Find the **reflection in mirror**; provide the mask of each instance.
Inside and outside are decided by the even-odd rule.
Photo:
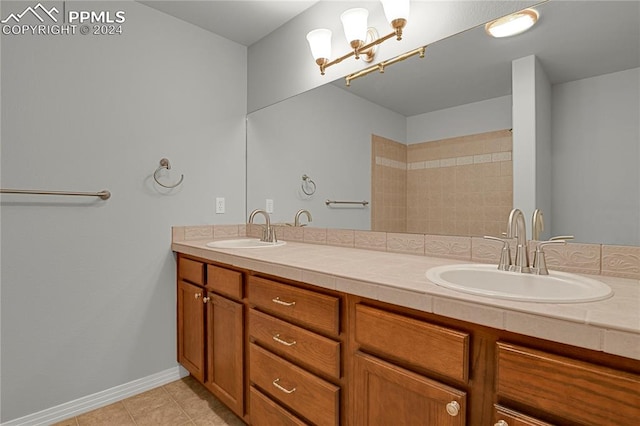
[[[452,185],[458,177],[426,177],[415,182],[405,179],[405,186],[392,175],[431,174],[435,153],[426,153],[429,142],[445,146],[455,154],[439,158],[445,165],[455,161],[456,167],[470,166],[464,162],[487,160],[486,153],[455,153],[467,142],[489,137],[508,138],[513,127],[513,160],[519,154],[518,136],[528,132],[534,141],[545,136],[514,125],[513,99],[512,62],[533,55],[546,80],[549,108],[531,114],[550,114],[548,160],[536,174],[514,165],[514,179],[540,180],[542,168],[551,183],[536,190],[547,194],[521,194],[519,186],[513,185],[513,198],[546,196],[550,201],[544,212],[546,237],[559,234],[573,234],[579,242],[640,245],[640,134],[638,122],[640,99],[640,3],[603,1],[551,1],[539,6],[540,21],[531,31],[507,39],[492,39],[479,27],[430,45],[425,59],[410,58],[387,69],[383,75],[373,74],[353,81],[348,89],[342,79],[250,114],[247,120],[247,209],[262,208],[266,199],[274,200],[273,222],[292,223],[296,211],[304,207],[314,215],[313,227],[373,229],[413,232],[478,235],[485,233],[496,235],[506,229],[507,195],[477,193],[477,171],[463,177],[469,193],[454,195],[445,187],[441,193],[441,208],[436,207],[433,194],[429,195],[415,185]],[[467,224],[457,225],[454,220],[440,230],[429,228],[429,216],[418,220],[426,223],[426,230],[410,224],[411,215],[422,215],[414,207],[422,203],[444,219],[466,218]],[[327,207],[325,199],[371,201],[370,206]],[[305,174],[313,177],[318,189],[311,197],[300,191],[300,179]],[[470,217],[483,218],[492,211],[504,217],[488,225],[471,224]],[[380,156],[374,141],[389,141],[389,155]],[[504,138],[498,145],[498,158],[507,159],[508,143]],[[472,208],[456,209],[456,199],[470,201]],[[378,212],[387,213],[390,223],[377,224]],[[423,191],[424,200],[416,200],[412,193]],[[380,193],[387,194],[391,204],[377,198]],[[493,182],[508,192],[506,182]],[[577,9],[580,20],[569,18]],[[506,173],[509,166],[501,165],[501,173]],[[377,175],[376,166],[384,167]],[[419,157],[408,157],[422,151]]]

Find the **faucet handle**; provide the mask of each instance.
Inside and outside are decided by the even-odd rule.
[[[561,237],[554,237],[548,241],[539,242],[536,244],[536,248],[534,254],[533,264],[531,268],[531,273],[538,275],[548,275],[549,273],[546,265],[546,261],[545,254],[543,248],[547,245],[554,245],[558,244],[562,245],[566,244],[564,237],[560,236]],[[566,236],[570,239],[574,237],[571,236]]]
[[[504,238],[499,238],[491,236],[484,236],[484,240],[485,239],[503,242],[503,248],[502,246],[500,260],[498,266],[498,270],[508,271],[512,263],[511,258],[511,254],[509,244],[509,240]]]
[[[571,240],[574,239],[574,236],[570,235],[566,235],[564,236],[555,236],[550,238],[549,241],[567,240]]]

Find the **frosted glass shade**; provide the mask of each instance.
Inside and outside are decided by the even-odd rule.
[[[403,19],[408,21],[409,16],[410,4],[410,0],[381,0],[386,18],[390,24],[395,20],[399,19]]]
[[[363,8],[353,8],[342,13],[341,18],[343,25],[346,38],[348,42],[357,41],[365,41],[367,33],[367,28],[368,11]]]
[[[507,37],[519,34],[531,28],[537,21],[539,17],[538,12],[530,8],[501,18],[500,18],[485,25],[486,32],[492,36],[498,38]]]
[[[331,58],[331,40],[332,32],[327,29],[317,29],[308,33],[306,37],[310,47],[313,56],[315,60],[323,58],[327,59]]]

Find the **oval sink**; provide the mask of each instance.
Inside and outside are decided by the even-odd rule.
[[[251,249],[256,248],[260,248],[275,247],[284,245],[287,243],[284,241],[278,241],[273,243],[260,241],[259,239],[250,239],[245,238],[241,239],[222,240],[210,242],[206,244],[207,247],[216,248],[224,248],[228,249],[237,248],[247,248]]]
[[[426,273],[427,278],[432,282],[440,286],[466,293],[488,297],[520,301],[554,303],[574,303],[594,301],[605,299],[613,295],[612,289],[606,284],[597,280],[563,272],[550,271],[548,275],[539,275],[502,271],[498,270],[496,265],[474,264],[461,264],[441,266],[429,269]]]

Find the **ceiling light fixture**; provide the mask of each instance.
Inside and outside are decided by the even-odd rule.
[[[532,27],[538,21],[539,13],[533,9],[526,9],[521,11],[511,14],[490,22],[485,25],[485,31],[490,35],[496,38],[508,37],[522,33]]]
[[[351,52],[331,61],[331,40],[332,32],[327,29],[317,29],[308,33],[306,38],[309,43],[312,54],[323,76],[326,68],[352,56],[356,59],[363,57],[364,61],[369,62],[373,61],[378,45],[395,36],[397,40],[401,40],[403,29],[408,21],[409,9],[409,0],[381,0],[386,17],[393,29],[391,33],[379,38],[376,29],[367,27],[368,10],[361,8],[356,8],[345,11],[341,16],[346,38],[352,48]]]

